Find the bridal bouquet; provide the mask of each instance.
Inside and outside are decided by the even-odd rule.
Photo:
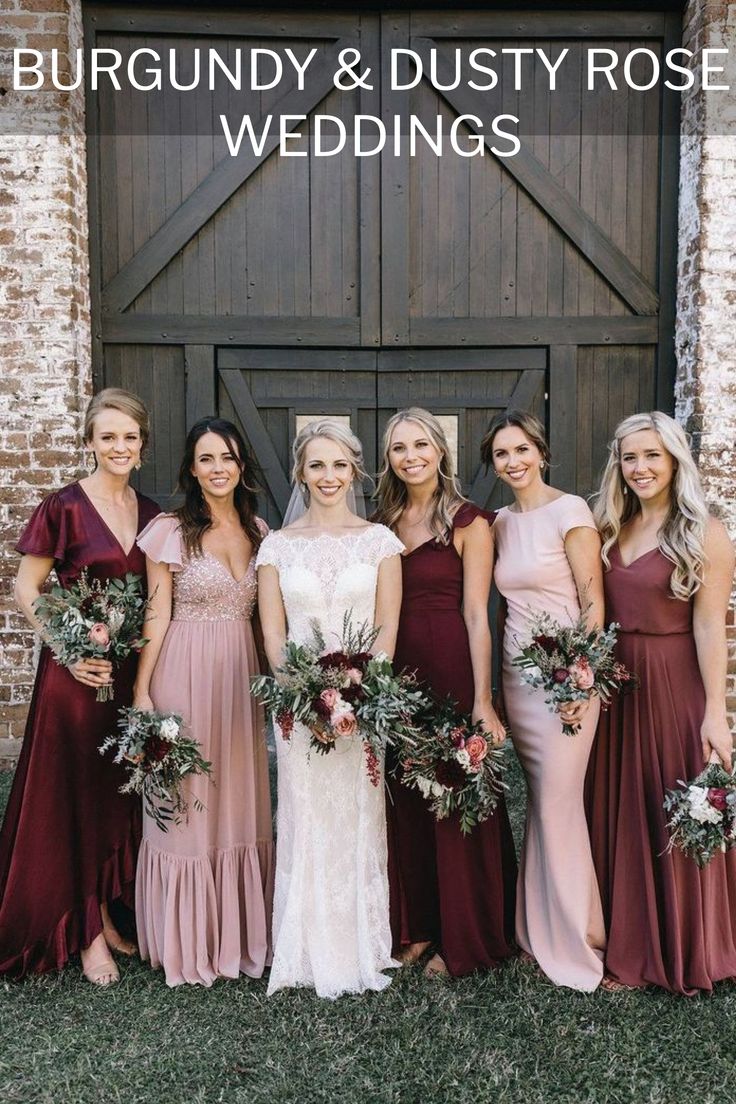
[[[714,854],[736,848],[736,777],[727,771],[718,763],[711,763],[690,783],[679,781],[680,788],[667,791],[664,801],[664,809],[670,815],[666,826],[670,829],[670,842],[668,850],[675,848],[694,859],[699,867],[705,867]]]
[[[273,714],[285,740],[290,740],[295,723],[301,723],[309,730],[311,748],[320,753],[329,753],[340,739],[357,737],[363,741],[368,774],[374,786],[380,782],[380,761],[388,744],[401,740],[410,744],[415,733],[415,718],[427,704],[412,675],[394,673],[391,663],[383,652],[373,656],[371,650],[379,631],[363,625],[354,630],[348,613],[344,619],[340,650],[328,652],[320,628],[313,622],[313,638],[310,644],[286,643],[282,665],[277,669],[275,677],[261,676],[252,680],[252,691]]]
[[[97,579],[89,580],[84,568],[77,581],[67,588],[56,584],[48,594],[42,594],[34,602],[34,611],[43,627],[44,633],[59,665],[68,666],[81,659],[100,658],[119,663],[134,650],[139,651],[147,642],[141,635],[147,605],[140,576],[128,572],[124,578],[111,578],[104,583]],[[110,701],[114,696],[112,684],[98,687],[96,701]]]
[[[181,782],[188,776],[203,774],[211,776],[211,764],[202,757],[199,743],[185,734],[181,716],[171,713],[150,712],[130,707],[121,710],[118,722],[119,734],[109,736],[99,748],[100,755],[113,748],[117,750],[113,762],[126,764],[128,779],[119,789],[120,794],[134,793],[143,797],[145,811],[151,816],[162,831],[167,832],[167,821],[179,824],[188,807],[181,793]],[[195,799],[194,805],[197,810],[203,809],[202,801]]]
[[[436,820],[444,819],[455,812],[459,813],[461,831],[466,834],[491,815],[505,786],[503,775],[505,767],[503,749],[494,746],[480,724],[472,722],[469,716],[457,712],[454,703],[448,701],[441,706],[428,711],[412,745],[403,750],[397,769],[398,776],[403,784],[418,790],[428,802]]]
[[[613,622],[607,630],[588,630],[585,619],[588,610],[584,610],[576,621],[563,627],[548,614],[538,614],[531,622],[532,639],[511,662],[521,668],[521,679],[533,689],[544,689],[546,702],[553,712],[562,704],[590,698],[593,694],[597,694],[604,706],[608,704],[614,691],[634,688],[637,679],[614,656],[618,625]],[[574,736],[581,726],[562,723],[563,734]]]

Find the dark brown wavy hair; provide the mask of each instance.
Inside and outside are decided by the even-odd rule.
[[[240,480],[234,492],[234,503],[243,529],[250,541],[254,555],[263,539],[256,520],[257,493],[253,462],[241,433],[233,423],[217,417],[205,417],[191,427],[186,439],[184,453],[179,471],[177,490],[184,494],[184,503],[173,513],[179,520],[181,534],[188,554],[202,555],[202,537],[212,525],[211,515],[198,481],[191,471],[194,464],[197,443],[206,433],[213,432],[223,439],[237,461],[240,469]]]

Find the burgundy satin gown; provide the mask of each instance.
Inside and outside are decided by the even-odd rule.
[[[0,837],[0,974],[16,978],[61,967],[70,956],[91,943],[102,929],[99,902],[121,899],[132,906],[136,856],[140,837],[140,799],[117,793],[125,774],[109,752],[103,758],[97,750],[105,737],[116,731],[117,711],[132,700],[135,656],[114,670],[114,701],[96,702],[96,691],[77,682],[67,669],[57,664],[48,648],[43,646],[21,752]],[[145,577],[145,557],[135,543],[127,555],[79,485],[74,483],[47,497],[34,512],[18,544],[19,553],[53,558],[60,583],[68,586],[86,566],[89,577],[104,580],[131,572]],[[159,511],[157,504],[138,494],[138,533]]]
[[[693,602],[673,599],[669,585],[673,564],[656,548],[625,567],[616,546],[611,551],[611,569],[605,572],[606,620],[621,623],[616,657],[641,679],[638,690],[614,699],[608,712],[602,713],[588,768],[586,799],[593,856],[600,885],[608,936],[606,970],[612,977],[632,987],[653,984],[684,995],[710,990],[716,981],[736,977],[736,851],[716,855],[702,872],[691,858],[667,849],[669,837],[662,803],[665,791],[693,778],[703,769],[700,731],[706,700],[692,630]]]
[[[503,796],[492,816],[464,837],[457,815],[437,822],[419,793],[390,778],[387,805],[392,934],[395,954],[408,943],[431,941],[443,957],[451,975],[458,976],[493,967],[516,952],[513,942],[517,869],[513,841]],[[418,677],[439,701],[451,696],[465,712],[473,710],[474,688],[468,633],[462,616],[463,564],[451,540],[448,546],[431,539],[402,557],[403,595],[394,666],[417,671]],[[468,502],[455,514],[454,527],[465,527],[481,515],[491,523],[493,517]]]

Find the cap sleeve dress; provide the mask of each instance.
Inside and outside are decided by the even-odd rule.
[[[97,703],[94,690],[77,682],[44,645],[41,653],[23,744],[0,837],[0,973],[13,977],[62,967],[70,955],[89,945],[102,930],[99,903],[122,899],[132,906],[135,861],[140,833],[138,800],[117,793],[124,776],[110,755],[101,756],[97,749],[107,735],[115,732],[118,709],[131,701],[136,659],[133,655],[114,671],[115,700]],[[86,567],[89,577],[103,581],[132,572],[145,577],[145,559],[136,544],[126,553],[78,483],[50,495],[36,508],[16,547],[22,554],[52,559],[59,582],[68,586]],[[137,494],[139,532],[160,509],[152,500]]]
[[[572,737],[564,735],[558,715],[549,711],[543,692],[524,685],[512,660],[529,636],[529,613],[546,612],[563,624],[579,615],[578,595],[565,549],[565,538],[576,527],[596,529],[592,513],[583,499],[567,493],[536,509],[521,513],[501,508],[494,527],[496,560],[495,583],[508,604],[504,636],[503,679],[504,702],[514,744],[527,780],[528,796],[525,838],[521,855],[516,918],[516,938],[520,946],[532,955],[554,983],[586,991],[593,991],[602,979],[605,938],[600,896],[593,864],[583,802],[584,777],[599,713],[599,703],[595,698],[585,716],[580,733]]]

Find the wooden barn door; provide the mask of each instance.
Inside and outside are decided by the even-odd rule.
[[[277,525],[288,497],[289,450],[295,431],[307,417],[328,412],[348,420],[364,441],[368,466],[374,469],[385,419],[402,405],[425,405],[445,420],[466,489],[482,505],[497,505],[503,495],[478,467],[478,444],[490,416],[511,404],[534,409],[548,424],[554,460],[551,478],[561,489],[592,491],[614,423],[635,409],[672,408],[677,171],[676,99],[666,92],[581,98],[579,79],[558,95],[548,93],[544,69],[523,98],[504,80],[504,92],[435,91],[426,77],[433,49],[444,85],[457,47],[467,56],[475,45],[543,47],[553,56],[567,46],[573,68],[591,41],[621,51],[643,45],[661,55],[679,42],[678,19],[660,11],[612,12],[480,10],[369,14],[207,8],[207,19],[199,12],[134,5],[85,5],[85,47],[118,49],[124,58],[142,45],[186,58],[192,48],[290,47],[299,58],[317,49],[304,91],[286,80],[272,91],[206,93],[88,93],[95,385],[120,384],[141,393],[154,411],[153,451],[141,475],[142,488],[168,506],[187,426],[214,410],[239,420],[264,473],[264,513]],[[522,149],[514,158],[483,157],[437,156],[420,142],[416,157],[394,156],[391,143],[381,157],[314,157],[306,131],[294,144],[307,156],[281,159],[270,140],[261,153],[230,157],[216,116],[251,114],[257,133],[268,114],[338,115],[350,130],[354,114],[418,116],[431,132],[439,114],[447,131],[458,114],[521,116]],[[425,64],[425,77],[411,92],[391,92],[385,59],[391,46],[413,49]],[[376,78],[374,88],[339,93],[331,84],[340,51],[355,45]]]

